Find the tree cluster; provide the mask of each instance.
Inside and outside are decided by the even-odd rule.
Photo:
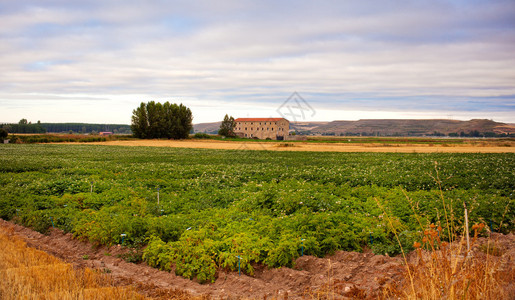
[[[234,132],[234,128],[236,127],[236,123],[234,118],[232,116],[230,117],[226,114],[223,121],[222,122],[218,131],[218,134],[227,137],[235,137],[236,135]]]
[[[158,138],[181,139],[187,138],[193,127],[192,122],[193,117],[190,109],[183,105],[171,104],[168,101],[163,104],[151,101],[146,104],[142,102],[138,108],[133,110],[131,128],[134,136],[138,138],[149,139]]]

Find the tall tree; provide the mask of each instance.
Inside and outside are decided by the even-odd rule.
[[[190,109],[183,105],[171,104],[168,101],[163,104],[151,101],[147,103],[141,103],[139,107],[133,111],[131,126],[134,136],[140,138],[165,138],[180,139],[187,138],[192,128],[192,114]]]
[[[186,138],[188,137],[190,132],[192,131],[193,127],[192,123],[193,117],[190,109],[185,106],[181,103],[178,107],[179,129],[177,132],[177,138]]]
[[[133,133],[134,136],[140,138],[148,138],[149,125],[148,120],[146,104],[145,103],[141,103],[139,107],[137,109],[133,110],[133,113],[131,125],[131,129]]]
[[[234,128],[236,127],[236,123],[234,118],[232,116],[230,117],[226,114],[223,121],[222,122],[218,131],[218,134],[227,137],[232,137],[236,136],[234,132]]]

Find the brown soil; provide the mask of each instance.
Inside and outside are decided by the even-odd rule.
[[[294,269],[287,268],[269,269],[262,266],[256,266],[255,276],[251,277],[243,274],[239,276],[237,272],[219,272],[217,282],[209,284],[200,284],[173,274],[152,268],[143,263],[137,264],[129,263],[116,256],[125,253],[129,250],[119,246],[94,248],[91,244],[74,239],[71,234],[52,228],[47,236],[24,227],[0,219],[0,226],[10,227],[32,247],[37,248],[80,267],[88,267],[112,273],[116,284],[122,285],[133,284],[142,293],[151,297],[165,299],[186,299],[190,298],[207,299],[318,299],[329,298],[333,299],[368,298],[378,298],[385,287],[401,287],[406,285],[404,274],[405,270],[402,257],[391,257],[373,254],[369,250],[363,253],[339,251],[325,258],[317,258],[310,255],[297,258]],[[504,252],[501,259],[508,260],[504,268],[512,268],[515,257],[515,236],[511,234],[507,236],[496,234],[494,239],[498,248]],[[412,253],[408,258],[410,264],[414,264],[417,259],[416,253]],[[480,239],[475,248],[479,252],[480,245],[486,243],[486,239]]]
[[[94,248],[91,244],[74,239],[70,233],[65,233],[57,229],[51,229],[47,236],[24,227],[0,219],[0,226],[12,227],[15,233],[24,239],[29,246],[37,248],[77,266],[109,271],[119,285],[134,284],[145,294],[152,297],[182,293],[193,296],[202,296],[216,299],[223,298],[277,299],[286,297],[294,299],[303,298],[316,298],[335,286],[336,281],[341,294],[359,290],[370,296],[377,294],[382,286],[401,279],[403,270],[401,258],[376,255],[369,252],[360,253],[340,251],[331,256],[320,258],[304,256],[297,259],[295,269],[285,268],[269,269],[262,266],[256,266],[255,275],[251,277],[243,274],[239,276],[237,272],[219,272],[217,282],[209,284],[200,284],[164,271],[152,268],[143,263],[135,264],[126,262],[116,256],[128,250],[119,246]]]
[[[127,141],[112,141],[89,143],[90,144],[125,146],[147,146],[162,147],[185,148],[221,149],[240,150],[256,150],[279,151],[303,151],[326,152],[390,152],[413,153],[433,153],[437,152],[452,153],[515,153],[515,148],[510,142],[503,145],[498,145],[498,143],[483,143],[458,145],[450,144],[446,145],[416,144],[387,144],[373,143],[369,144],[321,143],[297,142],[257,142],[251,141],[247,142],[235,141],[203,140],[131,140]]]

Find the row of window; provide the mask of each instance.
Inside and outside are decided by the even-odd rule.
[[[278,128],[278,131],[284,131],[283,129],[285,128]],[[240,126],[239,128],[236,129],[239,131],[243,130],[242,129]],[[266,129],[263,127],[262,126],[261,131],[263,131]],[[266,130],[269,131],[270,129],[270,128],[267,127]],[[246,131],[249,129],[246,127],[244,129]],[[251,126],[250,131],[253,131],[253,129]],[[274,131],[274,128],[272,128],[271,127],[271,131]],[[261,129],[257,128],[255,129],[258,131]]]
[[[249,134],[245,133],[244,136],[245,137],[254,137],[254,135],[253,134]]]
[[[267,125],[267,122],[259,122],[259,126],[260,125]],[[238,125],[242,125],[241,122],[238,122],[237,126]],[[272,125],[272,122],[268,122],[268,125]],[[275,126],[276,124],[277,126],[277,122],[273,122]],[[250,124],[250,125],[254,125],[252,121]],[[256,126],[257,124],[258,122],[256,122]],[[265,124],[262,124],[263,123]]]

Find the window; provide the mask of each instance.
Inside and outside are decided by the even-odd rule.
[[[245,130],[247,130],[247,127],[245,127]]]

